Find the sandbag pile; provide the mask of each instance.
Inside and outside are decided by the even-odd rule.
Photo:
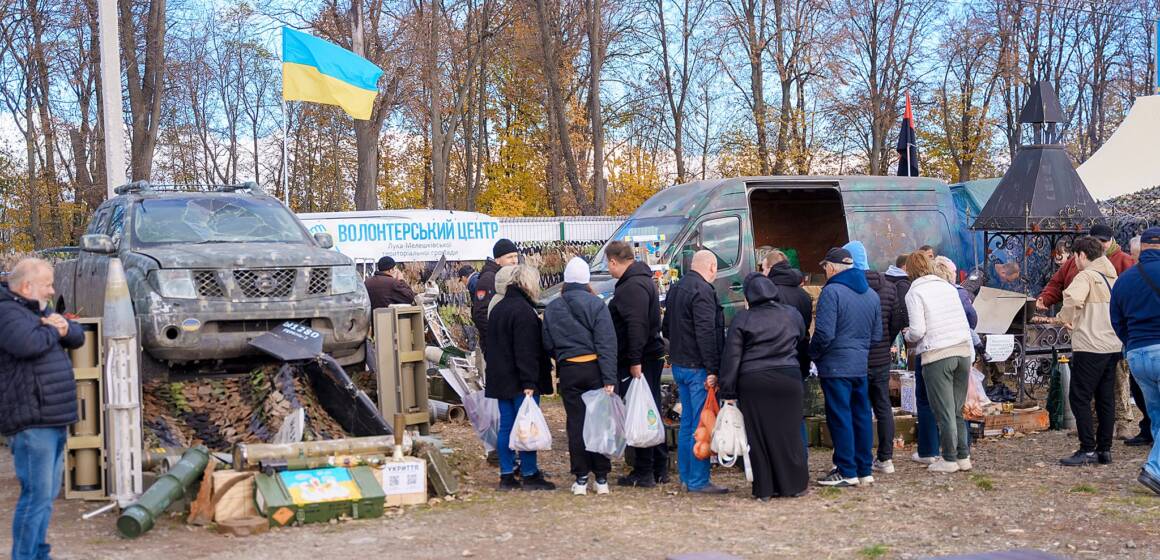
[[[201,444],[214,451],[229,451],[237,442],[258,443],[270,441],[280,428],[285,417],[296,408],[303,407],[305,415],[304,440],[334,439],[346,437],[345,433],[335,420],[328,415],[318,401],[303,371],[288,365],[260,367],[244,377],[218,378],[207,377],[183,382],[168,382],[152,381],[144,384],[142,397],[145,441],[147,447],[169,447],[186,448]]]

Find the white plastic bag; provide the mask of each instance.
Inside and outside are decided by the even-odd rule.
[[[551,449],[552,438],[549,428],[540,408],[533,398],[525,398],[516,416],[510,436],[510,449],[514,451],[546,451]]]
[[[586,408],[583,429],[583,437],[586,451],[602,454],[610,458],[618,458],[623,456],[626,444],[625,437],[625,405],[618,395],[606,393],[604,389],[596,389],[583,393],[582,398]]]
[[[712,434],[711,450],[718,455],[718,461],[722,466],[731,467],[735,464],[738,458],[748,454],[749,448],[742,413],[734,403],[727,403],[721,409],[717,416],[717,421]]]
[[[626,396],[625,440],[628,446],[639,448],[649,448],[665,443],[665,430],[659,413],[652,396],[646,379],[642,376],[633,379],[630,383]]]
[[[463,400],[465,411],[476,433],[484,447],[486,452],[497,450],[497,444],[500,418],[497,399],[486,397],[483,390],[478,390],[467,395]]]

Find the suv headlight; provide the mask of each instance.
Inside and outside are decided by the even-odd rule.
[[[332,294],[344,294],[356,291],[360,283],[360,279],[354,266],[337,266],[332,268]]]
[[[155,284],[160,295],[167,298],[196,299],[197,294],[191,270],[178,269],[174,270],[162,269],[153,272]]]

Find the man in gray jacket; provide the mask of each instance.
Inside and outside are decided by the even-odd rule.
[[[617,338],[608,307],[589,288],[590,273],[588,263],[576,256],[568,263],[564,273],[564,285],[561,296],[548,305],[544,315],[543,342],[545,349],[555,361],[561,396],[565,407],[568,444],[572,474],[577,478],[572,488],[574,495],[586,495],[590,473],[595,474],[596,494],[609,494],[607,477],[611,470],[610,458],[586,450],[583,435],[586,406],[582,396],[585,392],[602,388],[610,396],[615,389],[617,381]]]

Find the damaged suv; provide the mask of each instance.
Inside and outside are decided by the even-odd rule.
[[[227,371],[260,355],[248,342],[287,320],[310,327],[324,336],[324,350],[346,366],[364,361],[370,309],[367,293],[351,259],[331,249],[334,241],[325,232],[311,236],[298,219],[280,202],[252,184],[218,187],[208,192],[166,190],[139,181],[116,189],[117,195],[99,206],[84,234],[78,258],[56,265],[57,308],[85,317],[100,317],[103,311],[109,257],[118,256],[122,261],[139,329],[143,373],[153,378],[183,366],[200,372]]]

